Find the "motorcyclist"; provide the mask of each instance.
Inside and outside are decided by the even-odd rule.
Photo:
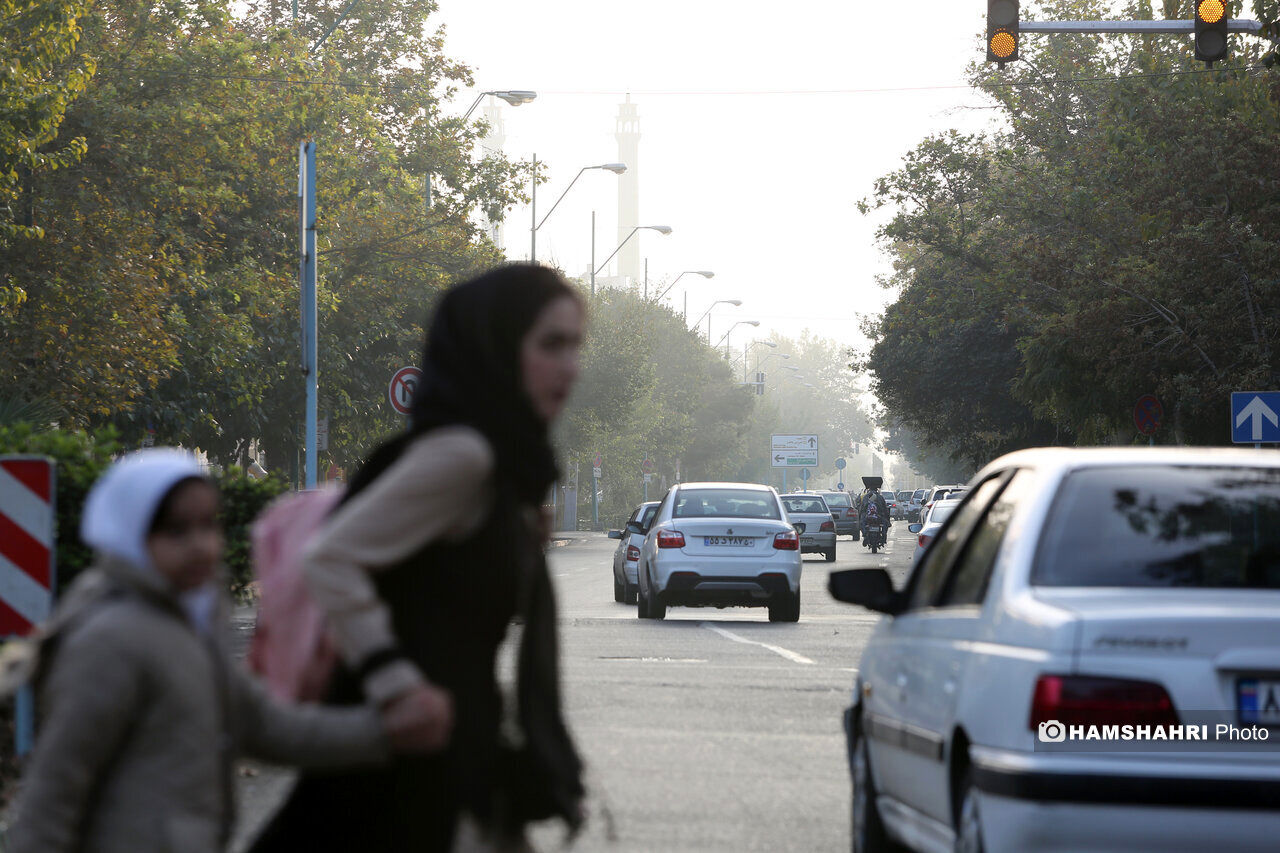
[[[862,541],[865,547],[867,543],[865,534],[871,507],[875,507],[875,515],[885,534],[884,538],[887,542],[891,522],[887,503],[880,491],[881,477],[864,477],[863,481],[867,488],[859,498],[859,520],[862,531]]]

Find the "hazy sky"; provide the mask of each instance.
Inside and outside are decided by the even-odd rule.
[[[878,312],[890,297],[874,280],[889,267],[873,238],[877,220],[860,215],[855,205],[924,135],[948,128],[980,129],[992,119],[988,102],[965,85],[965,66],[982,51],[985,4],[980,0],[927,0],[895,4],[794,0],[790,3],[716,0],[650,0],[635,3],[583,0],[442,0],[434,21],[447,27],[446,52],[474,68],[478,89],[535,89],[538,100],[515,109],[504,105],[507,156],[521,160],[535,153],[548,164],[550,182],[539,188],[539,209],[544,213],[582,166],[617,160],[614,124],[623,94],[629,91],[640,112],[640,207],[642,224],[671,225],[670,236],[644,231],[637,235],[653,281],[691,269],[713,269],[715,279],[685,276],[671,293],[677,307],[687,283],[690,322],[716,299],[741,298],[743,307],[718,306],[713,314],[716,339],[737,319],[760,319],[760,329],[738,326],[732,343],[776,332],[795,336],[804,330],[858,345],[858,315]],[[588,171],[538,233],[538,256],[576,275],[589,267],[591,210],[597,211],[597,258],[601,260],[616,246],[617,178],[606,171]],[[529,257],[529,208],[514,208],[506,224],[506,251],[511,260]],[[455,109],[465,110],[476,92],[462,92]]]

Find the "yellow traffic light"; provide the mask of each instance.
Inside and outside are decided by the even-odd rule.
[[[1003,66],[1004,62],[1018,60],[1018,53],[1020,6],[1019,0],[988,0],[987,33],[987,61],[994,61]]]
[[[1225,4],[1220,0],[1202,0],[1198,3],[1197,12],[1197,16],[1206,23],[1212,24],[1216,24],[1225,16],[1226,12]]]
[[[1006,31],[998,31],[991,38],[989,47],[992,54],[1000,59],[1007,59],[1013,54],[1017,47],[1016,40],[1012,34]]]
[[[1194,26],[1194,54],[1196,59],[1210,63],[1225,59],[1228,53],[1228,22],[1230,11],[1227,0],[1196,0]]]

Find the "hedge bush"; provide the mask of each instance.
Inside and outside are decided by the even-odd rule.
[[[57,579],[60,592],[92,561],[92,552],[79,538],[81,511],[90,487],[122,450],[114,430],[108,429],[92,434],[82,431],[45,430],[30,424],[0,426],[0,454],[30,454],[52,457],[56,463],[57,536]],[[275,476],[255,481],[233,466],[215,477],[222,494],[223,517],[227,540],[226,563],[229,570],[231,591],[240,595],[251,578],[248,532],[252,520],[269,501],[288,488],[287,483]]]

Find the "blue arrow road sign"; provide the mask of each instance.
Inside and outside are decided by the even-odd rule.
[[[1280,443],[1280,392],[1251,392],[1231,392],[1231,426],[1233,443]]]

